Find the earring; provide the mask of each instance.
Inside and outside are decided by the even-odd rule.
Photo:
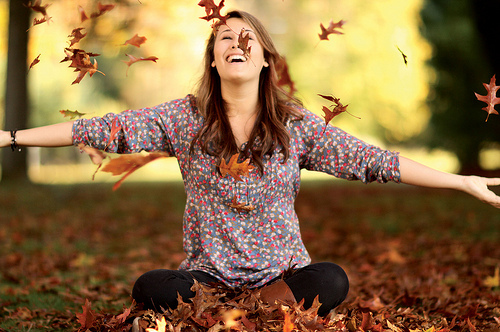
[[[266,61],[265,60],[263,66],[265,67],[269,67],[269,63]]]
[[[215,68],[216,66],[215,62],[214,60],[211,64],[211,66]]]

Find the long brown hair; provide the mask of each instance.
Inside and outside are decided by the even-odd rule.
[[[285,91],[278,86],[278,79],[276,71],[276,64],[281,58],[269,34],[261,22],[251,14],[241,11],[232,11],[227,14],[229,18],[240,18],[250,25],[256,34],[258,41],[262,44],[264,51],[264,57],[270,66],[263,68],[260,75],[259,92],[259,110],[254,128],[251,133],[243,154],[252,158],[262,173],[263,165],[262,159],[266,155],[272,155],[275,149],[279,147],[284,157],[283,162],[289,158],[289,143],[290,137],[286,127],[287,120],[301,119],[303,115],[292,105],[299,102],[287,95]],[[227,115],[224,102],[222,98],[220,78],[216,69],[211,66],[214,59],[214,48],[216,33],[212,33],[208,40],[204,57],[204,72],[200,80],[196,96],[196,104],[205,119],[204,125],[191,142],[191,152],[197,142],[201,145],[203,152],[226,159],[239,151],[234,138]],[[259,137],[260,143],[256,144],[256,137]]]

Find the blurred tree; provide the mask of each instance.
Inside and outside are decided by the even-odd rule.
[[[474,92],[485,95],[486,91],[482,85],[483,81],[487,83],[495,72],[499,74],[499,56],[498,49],[500,44],[498,30],[499,25],[500,1],[496,0],[425,0],[421,15],[423,23],[422,32],[432,45],[433,53],[430,63],[435,69],[436,77],[431,87],[429,102],[432,113],[429,127],[423,135],[423,140],[432,147],[440,147],[456,153],[461,165],[461,173],[468,174],[482,172],[479,162],[479,154],[481,149],[499,142],[500,120],[497,116],[493,116],[485,123],[487,113],[480,109],[486,105],[476,99]]]
[[[27,126],[28,116],[28,98],[27,75],[27,55],[28,35],[27,30],[30,24],[30,10],[23,5],[23,1],[19,0],[9,0],[9,7],[8,46],[7,73],[5,97],[5,121],[4,128],[11,129],[22,129]],[[2,180],[28,180],[27,174],[26,153],[14,153],[7,149],[2,149],[3,154],[2,159]]]

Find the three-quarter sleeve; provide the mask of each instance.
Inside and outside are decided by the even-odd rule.
[[[340,129],[329,125],[325,126],[324,120],[310,111],[304,110],[304,119],[295,123],[296,141],[301,147],[301,168],[328,173],[336,177],[351,180],[359,180],[365,183],[376,181],[382,183],[390,181],[400,182],[399,161],[399,154],[364,142]]]

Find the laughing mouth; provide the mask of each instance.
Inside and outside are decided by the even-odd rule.
[[[247,61],[246,57],[242,55],[231,55],[225,60],[230,63],[245,62]]]

